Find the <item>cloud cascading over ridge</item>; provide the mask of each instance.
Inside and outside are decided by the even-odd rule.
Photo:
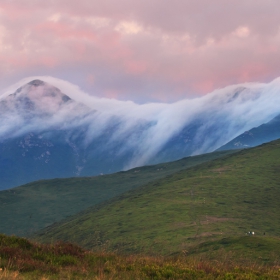
[[[171,104],[163,103],[148,103],[140,105],[130,101],[121,101],[91,96],[82,91],[77,87],[68,82],[50,77],[40,77],[36,76],[25,79],[0,94],[0,105],[11,108],[5,116],[5,112],[1,112],[0,140],[15,137],[25,133],[56,130],[66,130],[70,133],[77,130],[79,135],[83,135],[82,141],[84,145],[91,143],[101,135],[107,134],[106,139],[97,149],[110,151],[111,146],[117,146],[117,154],[131,152],[130,160],[125,167],[129,168],[150,163],[155,159],[160,151],[164,151],[164,147],[174,139],[182,138],[183,144],[182,149],[187,148],[191,144],[191,154],[199,154],[213,151],[243,132],[270,120],[280,113],[279,105],[280,101],[280,82],[279,78],[267,84],[254,83],[240,84],[227,87],[198,98],[181,100]],[[27,94],[34,102],[36,110],[31,117],[24,117],[31,110],[20,110],[21,103],[15,108],[13,94],[20,85],[24,87],[18,94],[18,98]],[[43,87],[34,87],[25,84],[35,79],[47,82]],[[64,103],[59,90],[52,88],[56,87],[69,97],[74,101]],[[190,143],[186,132],[195,126],[196,130],[192,134]],[[184,156],[180,153],[179,157]]]
[[[280,19],[278,15],[280,4],[278,0],[245,0],[241,2],[217,0],[209,1],[204,0],[192,1],[188,0],[162,1],[119,0],[95,1],[83,0],[79,1],[63,0],[40,2],[33,0],[12,1],[2,0],[0,4],[0,72],[2,88],[26,76],[49,75],[71,81],[93,95],[124,100],[132,100],[143,103],[150,101],[170,102],[207,93],[215,89],[231,84],[256,81],[267,82],[279,76],[280,70]]]

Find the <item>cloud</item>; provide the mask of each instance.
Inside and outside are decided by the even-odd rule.
[[[279,76],[280,20],[277,12],[280,7],[279,1],[245,0],[241,2],[217,0],[210,1],[204,0],[193,1],[187,0],[163,1],[118,0],[97,1],[82,0],[78,2],[71,0],[60,0],[43,3],[33,0],[14,1],[2,0],[0,6],[0,73],[3,78],[0,85],[2,88],[27,75],[50,75],[71,81],[93,95],[118,98],[124,100],[134,100],[141,103],[152,101],[163,101],[172,102],[188,97],[193,97],[205,94],[217,88],[231,84],[252,81],[267,82]]]
[[[119,155],[128,153],[132,154],[130,162],[125,165],[129,168],[150,163],[154,161],[165,146],[173,139],[184,137],[184,133],[194,127],[191,135],[194,144],[186,142],[184,147],[190,146],[192,155],[213,151],[243,132],[268,121],[280,113],[279,108],[280,97],[279,93],[280,87],[280,78],[267,84],[253,83],[239,84],[216,90],[204,96],[191,99],[186,99],[172,103],[148,103],[140,105],[130,101],[121,101],[105,98],[94,97],[84,92],[78,87],[68,82],[51,77],[37,77],[26,78],[4,91],[0,95],[0,107],[3,102],[11,101],[10,108],[15,108],[6,112],[1,108],[2,125],[0,127],[0,138],[13,137],[29,132],[49,131],[53,129],[62,129],[67,131],[68,138],[83,133],[83,144],[88,145],[100,137],[103,139],[97,148],[101,151],[108,151],[117,149]],[[24,108],[20,111],[20,106],[14,106],[14,100],[11,96],[20,86],[24,86],[19,94],[27,95],[36,106],[35,115],[31,118],[25,119],[24,115],[29,114]],[[39,79],[48,83],[41,87],[34,87],[26,84],[35,79]],[[57,87],[63,93],[69,96],[74,101],[63,103],[61,94],[51,86]]]

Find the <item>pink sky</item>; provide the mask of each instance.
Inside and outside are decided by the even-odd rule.
[[[78,85],[82,89],[93,95],[143,102],[156,101],[172,102],[178,100],[198,96],[227,85],[244,82],[268,82],[280,76],[280,0],[274,0],[194,0],[105,0],[101,1],[91,0],[57,0],[49,1],[27,0],[0,0],[0,87],[6,87],[27,76],[42,75],[49,75],[66,80]]]

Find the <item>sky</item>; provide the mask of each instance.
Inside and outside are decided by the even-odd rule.
[[[222,88],[229,85],[247,82],[258,82],[267,83],[280,76],[280,0],[274,0],[155,0],[78,0],[51,0],[47,1],[31,0],[0,0],[0,90],[30,76],[49,76],[71,82],[90,95],[122,100],[131,100],[137,103],[160,102],[170,103],[189,98],[200,97],[218,88]]]

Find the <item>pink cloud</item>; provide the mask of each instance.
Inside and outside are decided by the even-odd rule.
[[[144,73],[147,69],[147,63],[144,61],[134,61],[130,60],[125,63],[126,70],[127,68],[128,73],[135,74],[140,74]]]
[[[84,0],[57,0],[53,2],[43,2],[39,4],[36,0],[22,1],[13,1],[3,0],[0,5],[0,72],[2,77],[8,80],[23,74],[27,70],[35,76],[38,70],[50,73],[63,73],[63,79],[72,79],[79,75],[84,77],[79,81],[86,84],[89,89],[101,95],[126,99],[136,99],[139,94],[145,99],[170,101],[196,94],[204,94],[219,87],[234,83],[253,81],[268,81],[278,76],[280,72],[280,19],[278,15],[280,4],[279,0],[245,0],[237,4],[234,0],[200,0],[196,1],[184,0],[165,1],[129,0],[109,0],[105,2]]]
[[[37,26],[34,30],[36,32],[42,32],[46,37],[46,33],[50,33],[49,36],[60,39],[61,40],[67,39],[71,39],[72,38],[76,40],[80,40],[84,39],[92,41],[96,40],[96,34],[91,30],[85,28],[81,29],[82,28],[77,28],[66,23],[56,22],[45,22],[42,24]]]

